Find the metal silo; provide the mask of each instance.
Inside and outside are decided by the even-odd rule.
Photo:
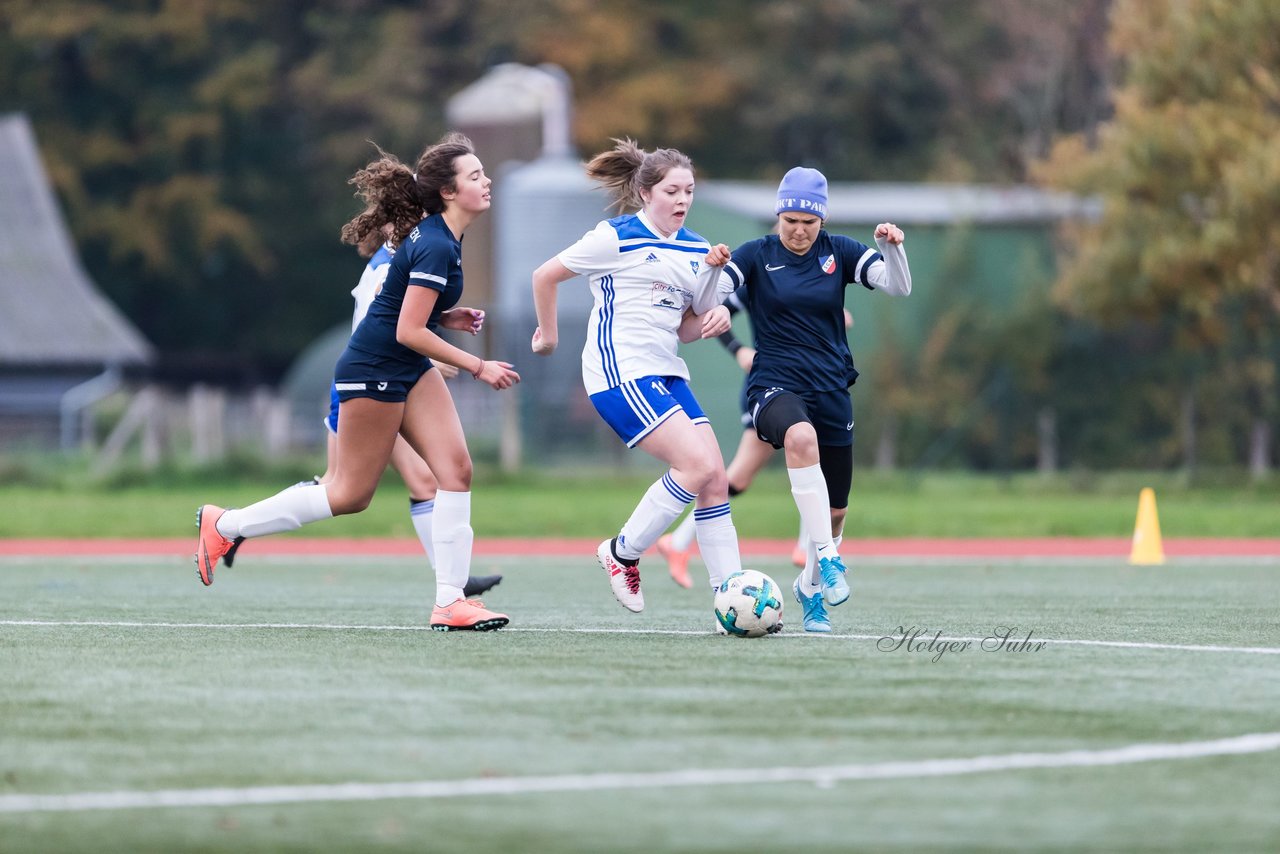
[[[589,463],[616,462],[623,449],[595,412],[582,386],[580,355],[585,341],[587,317],[593,302],[585,277],[576,277],[558,285],[559,346],[550,357],[534,356],[529,345],[537,323],[532,299],[531,274],[542,263],[578,239],[607,216],[608,195],[586,177],[582,164],[576,158],[552,155],[514,169],[503,175],[503,196],[496,204],[496,310],[503,319],[503,352],[519,353],[517,368],[523,377],[519,389],[520,436],[524,443],[523,460],[526,464]]]

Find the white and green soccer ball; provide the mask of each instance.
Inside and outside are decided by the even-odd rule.
[[[760,637],[780,631],[782,627],[783,595],[775,582],[767,574],[754,570],[741,570],[730,575],[716,591],[714,599],[715,616],[720,626],[730,635],[740,637]]]

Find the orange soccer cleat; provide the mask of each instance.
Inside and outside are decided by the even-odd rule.
[[[656,544],[657,551],[666,560],[671,577],[678,585],[687,589],[692,588],[693,584],[688,571],[688,563],[691,550],[687,549],[683,551],[679,550],[674,547],[672,536],[668,534],[661,537]]]
[[[216,523],[226,511],[222,508],[207,504],[197,509],[196,515],[198,538],[195,560],[199,578],[205,586],[212,585],[216,565],[235,545],[232,540],[225,537],[217,530]]]
[[[435,606],[431,614],[430,627],[437,631],[456,631],[461,630],[488,631],[501,628],[509,623],[509,616],[487,610],[479,599],[460,598],[445,606]]]

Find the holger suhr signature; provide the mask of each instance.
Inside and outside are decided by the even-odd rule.
[[[1032,640],[1033,630],[1027,629],[1024,636],[1018,627],[999,626],[982,639],[946,637],[942,630],[933,631],[927,628],[899,626],[894,632],[879,639],[876,644],[878,650],[884,652],[904,651],[912,653],[931,653],[933,662],[938,662],[948,653],[964,653],[976,649],[986,652],[1038,652],[1046,646],[1048,642]]]

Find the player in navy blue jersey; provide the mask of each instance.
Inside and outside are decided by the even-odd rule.
[[[439,486],[427,464],[401,436],[397,436],[392,450],[391,465],[399,473],[409,492],[410,520],[430,562],[434,566],[432,534],[435,498]],[[385,226],[381,233],[374,234],[368,242],[359,246],[358,251],[368,262],[357,285],[350,291],[355,303],[352,322],[352,332],[358,327],[384,283],[396,247],[384,239],[391,236],[391,229]],[[327,435],[326,453],[327,464],[324,474],[297,486],[331,482],[337,469],[337,436],[340,402],[336,385],[331,385],[329,412],[323,420]],[[463,590],[466,597],[478,596],[502,581],[502,575],[469,576]],[[221,560],[226,567],[232,566],[245,539],[238,536]],[[440,361],[435,367],[446,380],[458,375],[458,368]]]
[[[776,451],[774,446],[760,439],[756,433],[747,400],[747,378],[744,379],[740,395],[741,422],[744,429],[734,456],[726,466],[729,495],[731,499],[745,492]],[[692,586],[687,567],[693,547],[694,521],[692,514],[687,514],[672,532],[660,538],[656,544],[659,554],[667,561],[669,573],[678,585],[688,588]],[[718,340],[733,357],[745,374],[749,375],[756,352],[754,348],[738,339],[732,329],[718,336]],[[798,568],[803,568],[806,564],[810,543],[802,521],[792,555],[792,562]],[[740,291],[736,291],[727,297],[723,303],[733,317],[745,309]],[[852,326],[852,317],[846,309],[843,313],[846,328]]]
[[[844,296],[848,283],[902,297],[911,294],[911,279],[900,228],[883,222],[873,232],[877,249],[822,228],[827,215],[827,181],[819,171],[797,166],[784,176],[776,197],[777,233],[745,243],[730,254],[720,246],[711,249],[692,304],[695,312],[740,288],[754,329],[757,352],[747,382],[748,403],[759,438],[784,451],[792,494],[814,549],[792,588],[803,609],[805,631],[828,632],[832,629],[826,607],[840,605],[850,597],[845,566],[838,552],[852,479],[853,412],[848,389],[857,378],[844,327]]]
[[[445,341],[435,330],[442,328],[477,334],[483,326],[484,312],[456,305],[462,293],[461,238],[466,228],[490,207],[490,183],[469,139],[451,133],[421,154],[414,171],[386,153],[351,178],[366,208],[342,229],[343,242],[364,246],[389,224],[395,252],[382,287],[335,366],[335,384],[340,399],[337,465],[331,482],[292,488],[239,510],[204,504],[198,512],[197,570],[203,583],[211,585],[215,567],[239,536],[249,538],[290,530],[332,516],[359,512],[367,507],[390,458],[397,435],[402,437],[425,459],[438,480],[433,529],[436,569],[436,597],[429,625],[440,630],[490,630],[506,625],[509,619],[462,595],[471,562],[470,489],[473,468],[460,421],[449,391],[432,360],[454,365],[496,389],[508,389],[520,379],[509,363],[482,359]]]
[[[586,277],[594,299],[582,359],[583,381],[594,407],[629,447],[639,447],[671,468],[649,488],[617,536],[600,543],[596,557],[608,575],[615,598],[629,611],[643,610],[638,561],[689,503],[696,503],[697,535],[712,587],[741,568],[737,537],[730,513],[725,470],[714,432],[690,388],[688,368],[677,353],[678,343],[717,335],[729,328],[728,312],[717,303],[696,314],[689,311],[694,286],[710,244],[684,225],[693,199],[694,178],[691,160],[675,149],[642,150],[630,140],[617,140],[614,148],[595,156],[587,165],[587,173],[612,193],[620,210],[640,210],[601,222],[584,237],[540,266],[532,276],[538,326],[531,341],[534,353],[551,354],[558,342],[556,299],[558,284],[581,274]]]

